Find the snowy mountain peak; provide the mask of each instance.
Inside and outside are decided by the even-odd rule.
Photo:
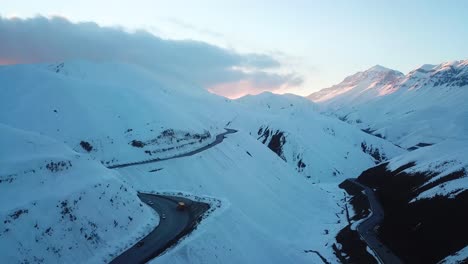
[[[462,60],[442,63],[437,65],[424,64],[400,78],[390,77],[388,82],[376,83],[372,78],[358,79],[362,72],[349,77],[348,82],[344,82],[313,94],[308,99],[318,102],[323,111],[335,114],[350,123],[358,124],[362,129],[369,129],[383,135],[393,142],[401,146],[410,147],[422,142],[438,142],[447,135],[465,139],[467,130],[466,121],[467,114],[466,101],[468,89],[468,60]],[[406,120],[397,126],[393,120]],[[418,131],[413,133],[406,133],[407,130]],[[420,120],[425,120],[422,126]]]
[[[329,102],[341,97],[346,93],[346,100],[351,101],[365,94],[366,98],[371,98],[381,94],[381,88],[397,82],[404,76],[401,72],[386,68],[380,65],[376,65],[366,70],[347,77],[340,83],[329,88],[323,89],[308,96],[309,99],[315,102]]]
[[[393,71],[393,70],[377,64],[378,65],[376,65],[372,67],[365,71],[368,72],[382,72]]]
[[[420,88],[426,86],[436,87],[440,86],[453,87],[460,87],[468,85],[468,60],[462,60],[458,61],[454,61],[442,63],[438,65],[433,65],[425,64],[407,74],[399,86],[410,89],[415,89]]]
[[[343,82],[328,88],[323,89],[308,96],[309,99],[315,102],[327,103],[330,107],[334,105],[338,108],[351,103],[361,103],[376,99],[379,97],[394,93],[400,90],[404,91],[409,90],[419,89],[423,87],[462,87],[468,85],[468,60],[461,60],[442,63],[438,65],[425,64],[419,67],[405,75],[400,72],[377,65],[365,71],[346,77]]]
[[[382,84],[387,84],[385,83],[391,82],[403,76],[402,72],[397,71],[384,67],[380,65],[376,65],[363,72],[359,72],[353,75],[346,77],[343,82],[336,86],[345,85],[350,85],[350,84],[354,85],[358,84],[362,82],[370,81],[374,82],[376,81]]]

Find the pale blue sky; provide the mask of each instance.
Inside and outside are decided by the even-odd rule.
[[[12,0],[0,0],[0,14],[5,17],[32,17],[36,15],[60,15],[74,22],[93,21],[103,26],[122,26],[127,30],[144,29],[160,37],[174,39],[192,39],[199,40],[243,53],[261,53],[270,55],[282,63],[281,68],[274,70],[284,73],[296,73],[301,75],[305,81],[298,87],[288,88],[290,91],[304,95],[321,88],[327,87],[340,81],[346,76],[360,70],[364,70],[376,64],[406,72],[422,64],[429,63],[434,64],[448,61],[468,58],[468,0],[457,0],[438,1],[434,0],[352,1],[334,1],[292,0],[288,1],[260,0],[253,1],[241,0],[157,1],[153,0],[111,1],[82,0],[78,1],[50,0],[32,1]]]

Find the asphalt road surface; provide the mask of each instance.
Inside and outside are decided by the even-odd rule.
[[[167,196],[139,193],[140,199],[157,211],[160,217],[160,223],[154,230],[136,244],[111,261],[110,264],[145,263],[154,258],[176,243],[181,238],[192,231],[202,214],[209,209],[209,205],[205,203],[197,202],[185,198],[179,197]],[[179,201],[183,202],[188,206],[184,211],[177,210],[177,205]]]
[[[226,132],[220,133],[222,134],[217,135],[215,141],[205,146],[187,153],[174,156],[165,158],[159,158],[153,159],[137,162],[129,163],[114,165],[108,167],[109,169],[120,168],[138,165],[152,163],[183,157],[191,156],[211,148],[223,142],[225,135],[235,133],[237,132],[237,130],[226,128],[225,127]]]
[[[367,219],[362,222],[357,226],[357,230],[361,237],[366,243],[374,252],[378,258],[381,263],[388,264],[403,264],[402,260],[395,255],[383,244],[378,240],[376,230],[384,219],[384,211],[376,196],[374,191],[370,188],[360,183],[354,179],[349,179],[347,180],[363,188],[367,197],[369,201],[371,213]]]

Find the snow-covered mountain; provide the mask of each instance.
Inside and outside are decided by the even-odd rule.
[[[365,171],[359,176],[359,180],[369,186],[376,189],[382,202],[385,206],[385,220],[380,229],[380,236],[386,244],[392,245],[392,249],[404,259],[406,263],[434,263],[452,255],[455,260],[457,253],[467,258],[466,251],[467,244],[466,231],[467,212],[461,208],[468,207],[468,160],[466,156],[468,149],[468,141],[446,140],[440,143],[413,151]],[[458,263],[454,261],[445,263]]]
[[[385,219],[378,233],[383,242],[408,263],[432,263],[444,260],[444,263],[454,263],[467,259],[466,252],[467,241],[465,237],[467,214],[459,210],[468,206],[467,156],[468,136],[468,59],[434,65],[424,65],[404,75],[392,70],[374,67],[346,78],[342,83],[310,95],[308,99],[315,101],[321,112],[355,126],[370,134],[375,135],[404,148],[410,151],[361,173],[359,179],[362,183],[375,189],[385,209]]]
[[[459,148],[459,144],[466,146],[462,133],[468,124],[462,114],[466,112],[466,103],[451,94],[458,93],[466,98],[464,79],[466,62],[459,62],[452,72],[448,66],[431,72],[427,65],[412,78],[379,66],[347,78],[345,82],[317,95],[317,104],[296,95],[277,95],[268,93],[231,100],[212,94],[186,80],[166,72],[151,72],[137,66],[112,62],[72,61],[54,64],[0,66],[0,200],[4,201],[0,207],[0,263],[32,262],[103,263],[121,253],[155,227],[159,220],[158,214],[140,201],[136,192],[165,193],[215,200],[214,206],[193,232],[152,263],[321,263],[324,257],[329,263],[338,263],[336,233],[347,225],[349,216],[343,201],[347,199],[337,185],[346,178],[355,177],[377,165],[391,169],[401,163],[415,162],[414,169],[441,169],[434,181],[456,169],[466,169],[465,148]],[[425,87],[437,89],[448,98],[443,108],[450,112],[453,125],[425,133],[412,126],[405,130],[406,115],[400,115],[400,107],[410,107],[420,95],[429,99],[438,93],[432,92],[413,94]],[[460,186],[466,189],[466,180],[459,178],[440,187],[427,188],[413,199],[428,199],[436,195],[460,195]],[[423,127],[438,124],[435,99],[428,103],[421,99],[413,115]],[[434,133],[440,134],[442,143],[413,151],[406,150],[411,140],[421,143],[437,143],[427,140]],[[216,145],[211,144],[226,127],[238,130]],[[113,169],[105,168],[154,159],[159,162]],[[195,155],[162,161],[158,159],[189,153],[196,149],[204,149]],[[378,119],[382,107],[394,108],[390,118]],[[456,103],[458,110],[447,109],[449,102]],[[449,142],[450,135],[447,131],[458,132]],[[400,132],[409,134],[397,141]]]
[[[375,67],[365,72],[348,77],[341,83],[337,85],[310,95],[309,99],[318,102],[322,110],[328,114],[337,116],[341,119],[373,134],[383,137],[392,142],[405,148],[417,148],[418,146],[437,143],[447,138],[465,140],[468,134],[468,106],[465,101],[468,96],[468,60],[463,60],[433,65],[424,65],[404,76],[395,71],[383,69],[377,76],[390,76],[392,77],[374,79],[370,73],[375,72]]]
[[[322,130],[337,124],[344,134],[352,130],[359,135],[352,144],[348,143],[337,153],[346,155],[345,150],[363,157],[363,162],[353,157],[334,163],[328,158],[316,158],[304,154],[311,172],[317,171],[316,179],[339,181],[348,176],[343,174],[332,175],[333,168],[353,168],[354,174],[375,164],[373,158],[361,150],[361,141],[372,137],[341,121],[326,117],[322,120],[309,101],[294,96],[294,105],[287,112],[276,115],[258,113],[262,118],[256,119],[253,108],[263,112],[264,105],[229,100],[209,93],[175,76],[159,75],[134,66],[116,63],[94,63],[82,60],[48,65],[17,65],[0,67],[0,122],[3,128],[1,182],[5,191],[0,192],[1,201],[21,201],[1,204],[5,224],[0,261],[6,263],[26,261],[67,262],[104,262],[119,254],[156,226],[159,217],[139,200],[135,191],[183,193],[220,201],[219,207],[200,224],[196,231],[175,248],[155,261],[169,263],[207,263],[284,262],[289,261],[300,262],[319,261],[319,256],[303,250],[316,250],[333,262],[337,262],[331,248],[334,242],[334,231],[343,228],[345,214],[339,203],[341,197],[335,184],[317,186],[297,172],[295,162],[286,162],[258,139],[257,130],[275,116],[282,120],[279,125],[291,118],[290,113],[301,112],[316,118],[315,134],[333,133]],[[239,130],[221,144],[194,156],[113,170],[104,167],[183,154],[210,144],[226,125]],[[317,144],[315,152],[333,153],[332,148],[344,142],[344,138],[333,140],[333,144]],[[291,107],[289,98],[273,97],[270,105]],[[28,193],[20,200],[15,196]],[[294,136],[288,136],[288,144]],[[38,152],[44,144],[44,152]]]
[[[151,263],[293,263],[321,263],[320,257],[315,254],[303,252],[307,250],[316,250],[332,263],[339,263],[333,253],[332,247],[335,242],[335,233],[346,224],[346,216],[340,203],[342,195],[335,184],[327,184],[315,185],[305,178],[299,176],[295,170],[264,145],[246,132],[241,131],[227,136],[223,143],[198,155],[180,159],[175,159],[153,164],[118,169],[123,179],[135,189],[146,192],[152,191],[189,194],[200,197],[211,197],[220,200],[220,206],[200,224],[195,232],[164,255],[154,259]]]
[[[94,63],[83,60],[49,65],[17,65],[0,68],[0,82],[5,83],[0,100],[0,121],[10,126],[43,134],[65,143],[78,152],[87,153],[105,165],[110,166],[170,156],[208,144],[227,126],[249,132],[264,143],[272,147],[276,144],[275,152],[303,175],[315,181],[341,181],[343,177],[357,174],[374,164],[400,154],[403,150],[383,140],[366,134],[352,126],[319,114],[315,105],[302,97],[291,95],[280,96],[269,93],[246,97],[233,101],[214,95],[176,78],[172,82],[168,76],[150,72],[136,66],[114,63]]]
[[[386,93],[387,89],[397,83],[400,78],[403,77],[403,73],[392,70],[379,65],[377,65],[367,70],[347,77],[342,82],[329,88],[321,90],[308,96],[309,99],[315,102],[322,102],[328,105],[354,105],[367,102],[380,95]]]
[[[202,144],[207,144],[214,139],[213,135],[223,130],[223,126],[230,115],[230,111],[212,111],[223,107],[218,104],[227,105],[225,99],[211,94],[186,82],[180,81],[175,77],[160,76],[136,66],[114,63],[94,63],[83,60],[51,65],[16,65],[0,68],[0,82],[2,86],[0,102],[0,121],[13,127],[36,132],[59,140],[65,143],[77,152],[89,154],[107,166],[167,156],[179,151],[188,151]]]
[[[284,160],[289,163],[300,173],[314,182],[333,181],[340,181],[344,178],[358,174],[363,170],[383,161],[401,154],[407,151],[379,138],[366,134],[353,126],[342,122],[334,118],[325,116],[318,113],[316,105],[303,97],[292,95],[277,95],[270,93],[264,93],[254,96],[247,96],[236,100],[247,108],[249,113],[256,113],[252,115],[238,116],[232,123],[233,127],[244,127],[255,137],[271,149]]]
[[[81,155],[55,140],[35,133],[16,129],[0,124],[0,218],[1,222],[0,235],[0,263],[69,263],[88,262],[101,263],[111,260],[115,254],[135,243],[150,231],[159,221],[158,215],[141,203],[135,190],[118,178],[115,172],[107,169],[98,162],[92,161],[88,155]]]

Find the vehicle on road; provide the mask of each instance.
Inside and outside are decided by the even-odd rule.
[[[161,219],[164,219],[162,220],[166,219],[166,215],[164,214],[162,214],[161,217]]]
[[[144,242],[143,241],[139,241],[136,245],[138,247],[140,247],[144,245]]]
[[[147,203],[150,205],[153,205],[154,204],[153,201],[149,200]]]
[[[183,202],[178,202],[177,206],[177,210],[182,211],[184,211],[186,208],[186,204]]]

